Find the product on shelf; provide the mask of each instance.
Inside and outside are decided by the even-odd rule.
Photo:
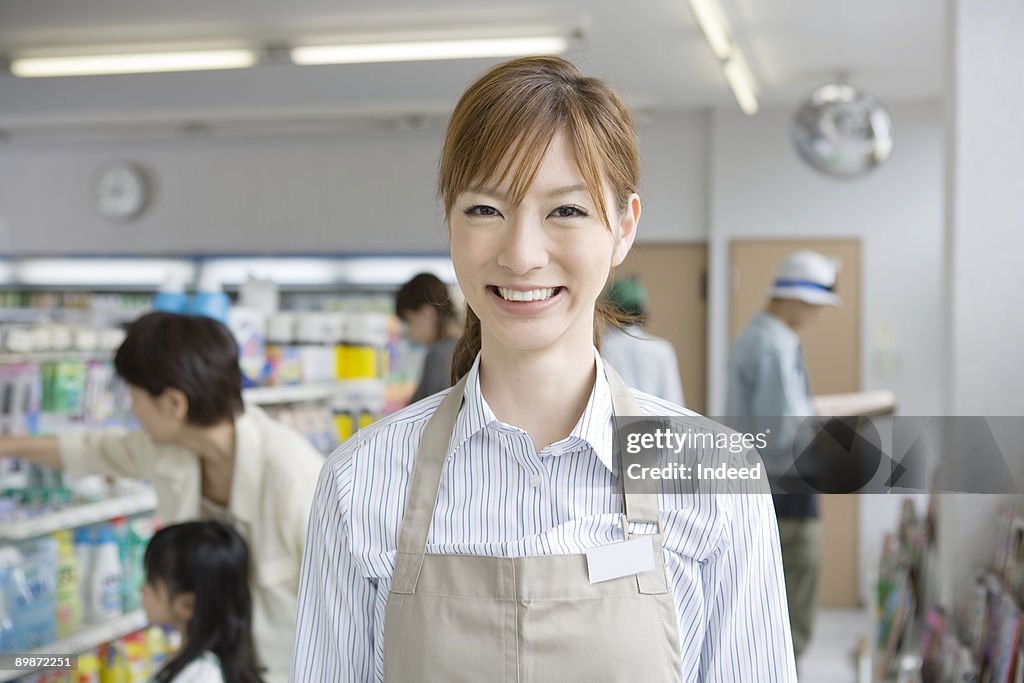
[[[69,683],[100,683],[100,671],[101,665],[99,657],[96,652],[89,652],[79,655],[76,669],[69,674]]]
[[[387,346],[389,338],[389,316],[379,313],[362,313],[346,315],[336,349],[336,378],[342,380],[385,379],[388,373],[388,357]]]
[[[267,413],[276,420],[291,427],[303,435],[312,445],[325,454],[331,452],[341,441],[339,434],[336,430],[330,407],[322,402],[299,402],[301,403],[266,406]]]
[[[10,549],[16,552],[5,559],[7,580],[3,590],[7,596],[7,607],[12,624],[14,637],[11,645],[12,651],[24,651],[39,647],[56,639],[56,576],[58,560],[57,542],[53,538],[45,537],[28,541]]]
[[[152,520],[146,517],[137,517],[127,521],[126,532],[123,542],[123,562],[125,570],[123,599],[125,612],[136,610],[141,607],[140,591],[145,581],[144,558],[146,548],[154,532]]]
[[[20,569],[21,557],[13,547],[0,547],[0,652],[14,652],[20,635],[15,629],[13,617],[15,594],[15,578],[14,573]]]
[[[268,386],[275,386],[299,384],[302,380],[302,368],[299,350],[295,342],[296,315],[290,313],[275,313],[268,318],[267,325],[266,356],[267,363],[266,376]]]
[[[56,637],[62,638],[72,634],[80,628],[82,621],[82,608],[78,559],[71,530],[61,530],[52,535],[58,546],[58,563],[56,571]]]
[[[239,364],[242,376],[243,387],[255,387],[266,383],[266,317],[264,313],[256,310],[238,307],[233,307],[229,310],[227,323],[239,347]]]
[[[88,580],[88,614],[89,620],[95,622],[115,617],[122,613],[124,601],[124,569],[121,562],[120,549],[112,525],[101,525],[98,530],[92,550],[91,564]]]

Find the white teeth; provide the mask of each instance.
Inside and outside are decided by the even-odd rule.
[[[526,291],[522,291],[498,287],[499,295],[506,300],[513,301],[522,301],[527,302],[547,299],[554,295],[555,288],[538,289]]]

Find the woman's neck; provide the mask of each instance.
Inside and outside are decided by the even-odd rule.
[[[568,436],[584,411],[591,395],[596,377],[596,364],[592,344],[584,349],[582,344],[527,352],[495,349],[485,341],[482,349],[480,371],[481,391],[498,420],[525,430],[531,437],[537,451]]]
[[[233,420],[228,420],[211,426],[187,428],[178,440],[179,445],[194,453],[203,461],[204,465],[220,465],[234,461],[235,453],[235,425]]]
[[[234,421],[227,421],[208,427],[192,427],[179,439],[179,445],[196,454],[200,461],[202,475],[201,482],[201,494],[212,502],[226,507],[230,505],[235,466],[236,432]]]

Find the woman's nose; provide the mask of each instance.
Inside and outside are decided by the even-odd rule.
[[[516,275],[526,274],[532,270],[546,265],[549,259],[547,239],[542,224],[537,220],[524,217],[511,221],[504,232],[498,256],[498,265]]]

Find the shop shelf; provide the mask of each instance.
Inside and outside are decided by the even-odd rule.
[[[32,518],[3,524],[0,528],[0,542],[9,541],[18,541],[40,536],[64,529],[79,527],[104,521],[118,517],[147,512],[156,509],[156,495],[152,490],[148,489],[133,493],[92,503],[73,506]]]
[[[101,623],[88,625],[71,635],[30,651],[24,654],[28,656],[47,654],[48,655],[79,655],[90,651],[101,645],[144,628],[147,624],[146,615],[141,609]],[[18,671],[0,670],[0,682],[12,681],[30,674],[32,672],[23,670]]]
[[[291,385],[253,388],[244,390],[243,395],[246,402],[258,405],[266,405],[322,401],[331,400],[339,391],[343,385],[339,381],[329,383]]]

